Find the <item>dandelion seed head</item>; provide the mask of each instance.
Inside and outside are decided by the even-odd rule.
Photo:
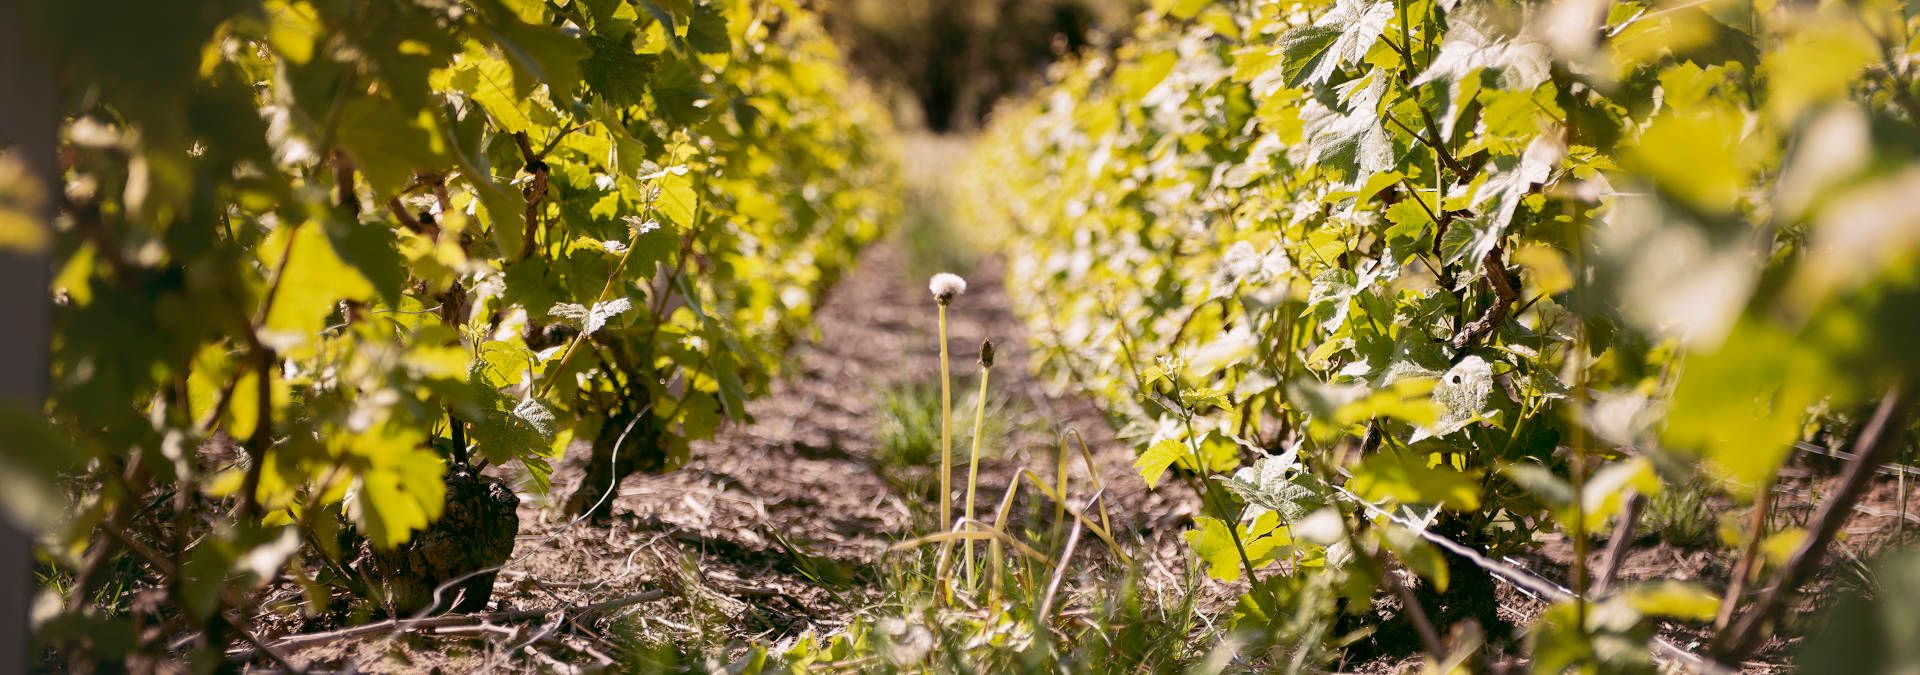
[[[929,289],[938,303],[942,305],[950,304],[954,297],[964,294],[967,286],[966,281],[958,275],[943,272],[934,275],[929,282]]]

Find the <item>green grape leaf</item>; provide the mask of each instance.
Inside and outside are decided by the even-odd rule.
[[[1150,489],[1156,488],[1159,482],[1171,466],[1189,453],[1189,448],[1181,441],[1174,439],[1162,439],[1149,446],[1136,460],[1133,465],[1137,473]]]
[[[1290,87],[1299,87],[1326,82],[1341,64],[1361,60],[1378,39],[1393,15],[1394,3],[1375,0],[1338,0],[1335,6],[1312,25],[1293,29],[1280,38],[1280,47],[1284,60],[1285,83]]]
[[[313,58],[317,41],[321,38],[323,27],[317,12],[313,6],[305,2],[286,2],[282,0],[272,0],[264,4],[263,9],[268,16],[267,42],[271,47],[275,55],[296,64],[305,64]]]
[[[505,269],[506,301],[524,308],[529,317],[549,316],[550,310],[566,295],[559,283],[558,274],[552,271],[552,264],[544,257],[532,256],[507,264]]]
[[[1307,414],[1310,427],[1316,438],[1329,441],[1342,433],[1362,431],[1361,424],[1380,418],[1396,419],[1419,427],[1432,424],[1440,411],[1430,396],[1434,381],[1428,378],[1408,377],[1378,388],[1362,383],[1340,384],[1322,384],[1308,380],[1296,380],[1288,385],[1288,397]]]
[[[1755,163],[1753,144],[1742,143],[1746,127],[1746,116],[1732,105],[1708,105],[1685,114],[1667,112],[1656,116],[1622,158],[1623,166],[1647,177],[1661,189],[1695,207],[1711,213],[1732,211],[1736,207]]]
[[[1431,583],[1436,592],[1445,593],[1450,581],[1450,572],[1444,552],[1414,531],[1396,524],[1389,524],[1379,530],[1381,543],[1396,554],[1408,568]]]
[[[437,87],[458,92],[467,100],[478,105],[499,124],[500,130],[508,133],[527,130],[531,123],[527,115],[521,108],[521,97],[514,92],[515,80],[512,67],[507,61],[482,52],[469,51],[463,54],[460,63]]]
[[[691,230],[696,226],[695,213],[699,206],[700,199],[684,166],[668,170],[656,179],[653,186],[658,192],[658,196],[653,203],[654,210],[670,222],[679,226],[682,231]]]
[[[440,170],[450,161],[442,137],[436,126],[436,116],[425,110],[410,114],[395,101],[379,97],[365,97],[350,101],[342,108],[338,134],[339,143],[355,159],[355,166],[363,173],[377,198],[382,200],[397,195],[414,173]]]
[[[531,93],[532,83],[546,83],[557,102],[571,98],[581,77],[581,61],[590,56],[591,48],[555,27],[527,23],[495,17],[492,24],[495,43],[514,67],[516,94],[523,97]]]
[[[11,522],[38,531],[52,530],[68,517],[66,500],[59,488],[61,475],[76,468],[88,459],[65,435],[57,432],[37,411],[29,412],[11,404],[0,405],[0,434],[9,440],[6,448],[0,451],[0,513],[11,518]]]
[[[1495,23],[1484,16],[1482,6],[1470,5],[1449,14],[1447,31],[1439,51],[1425,70],[1412,81],[1411,86],[1418,87],[1437,82],[1446,84],[1445,111],[1440,115],[1441,133],[1451,138],[1459,118],[1476,97],[1482,85],[1480,74],[1485,71],[1499,74],[1497,88],[1510,91],[1532,91],[1549,80],[1551,56],[1547,45],[1527,37],[1508,37],[1490,34],[1496,31],[1484,27]]]
[[[366,301],[375,296],[375,288],[364,276],[340,259],[320,222],[301,226],[281,227],[270,233],[259,249],[262,264],[269,270],[279,268],[284,261],[273,302],[262,328],[262,337],[283,352],[296,347],[312,347],[316,343],[329,315],[334,313],[342,300]]]
[[[649,82],[649,94],[656,111],[673,123],[691,125],[702,121],[708,113],[706,104],[713,98],[701,78],[698,64],[667,54],[662,54],[656,63],[653,76]]]
[[[1416,443],[1427,438],[1444,436],[1454,433],[1479,420],[1488,412],[1494,388],[1494,379],[1491,364],[1477,355],[1469,355],[1442,375],[1432,391],[1433,400],[1440,406],[1440,415],[1433,423],[1417,429],[1408,442]]]
[[[1610,520],[1619,513],[1630,493],[1652,496],[1660,491],[1661,484],[1651,461],[1644,456],[1628,458],[1600,467],[1589,476],[1582,486],[1582,497],[1585,532],[1596,532],[1604,530]],[[1564,512],[1558,516],[1565,522],[1569,522],[1573,514]]]
[[[1760,544],[1760,549],[1768,565],[1778,567],[1786,564],[1794,553],[1804,541],[1808,533],[1805,529],[1798,527],[1787,527],[1780,530],[1768,533]]]
[[[1710,621],[1716,616],[1721,598],[1695,584],[1671,580],[1637,583],[1623,591],[1628,603],[1641,614],[1652,616],[1662,616],[1687,621]]]
[[[481,418],[470,422],[467,432],[476,453],[491,463],[504,463],[513,459],[538,458],[549,452],[555,429],[555,415],[545,405],[532,398],[515,399],[508,396],[495,394],[489,408]]]
[[[1206,564],[1209,575],[1217,580],[1229,583],[1239,580],[1243,576],[1245,566],[1241,557],[1243,550],[1248,561],[1257,569],[1271,560],[1272,551],[1290,541],[1274,527],[1275,516],[1270,512],[1255,522],[1254,528],[1237,523],[1230,526],[1222,520],[1206,516],[1195,516],[1196,528],[1183,533],[1183,537],[1200,560]],[[1234,539],[1236,533],[1239,537],[1240,545],[1236,546]],[[1255,536],[1255,530],[1262,531],[1262,536]]]
[[[1571,602],[1560,602],[1549,607],[1535,620],[1528,633],[1528,652],[1533,658],[1532,666],[1540,672],[1567,672],[1579,664],[1590,663],[1595,660],[1595,650],[1588,634],[1580,624],[1578,612]]]
[[[400,305],[403,288],[407,281],[408,271],[405,260],[397,250],[395,236],[391,229],[368,223],[327,222],[325,232],[337,255],[369,282],[381,301],[391,306]]]
[[[1171,0],[1157,4],[1170,5],[1163,10],[1168,16],[1182,20],[1191,19],[1212,3],[1207,0]]]
[[[1558,512],[1571,506],[1574,501],[1574,493],[1571,484],[1558,476],[1545,466],[1528,462],[1521,462],[1503,466],[1501,471],[1507,478],[1527,491],[1549,508]]]
[[[1523,199],[1533,192],[1534,187],[1548,181],[1554,169],[1565,155],[1565,149],[1558,141],[1546,134],[1534,138],[1519,158],[1498,158],[1493,163],[1494,173],[1481,184],[1472,201],[1475,207],[1491,202],[1492,208],[1480,226],[1472,230],[1476,236],[1462,251],[1469,260],[1480,260],[1504,239],[1510,224]]]
[[[1440,259],[1445,265],[1456,265],[1466,258],[1479,241],[1498,241],[1498,237],[1485,234],[1493,230],[1485,217],[1455,218],[1442,235],[1439,244]]]
[[[721,11],[708,2],[701,2],[696,4],[688,20],[685,37],[687,45],[696,52],[707,54],[719,54],[731,51],[732,45],[727,29],[726,18]]]
[[[572,303],[562,303],[554,305],[549,311],[549,315],[562,318],[579,327],[584,335],[591,335],[599,331],[613,318],[631,309],[632,303],[630,299],[622,297],[596,303],[591,308]]]
[[[1873,591],[1855,590],[1844,593],[1827,617],[1825,627],[1807,636],[1796,659],[1806,672],[1822,675],[1839,675],[1851,673],[1905,673],[1920,670],[1920,642],[1912,639],[1916,627],[1920,627],[1920,604],[1912,600],[1920,595],[1920,551],[1902,550],[1889,553],[1872,565]]]
[[[492,340],[480,345],[477,358],[473,361],[471,374],[478,384],[495,389],[504,389],[522,384],[538,371],[540,364],[537,356],[523,342]]]
[[[1252,520],[1270,511],[1278,514],[1281,521],[1290,523],[1298,521],[1327,504],[1329,496],[1316,480],[1304,474],[1295,460],[1294,450],[1279,456],[1263,457],[1249,467],[1241,468],[1231,477],[1219,479],[1226,488],[1248,505],[1242,518]]]
[[[1480,494],[1477,472],[1459,470],[1444,464],[1430,466],[1424,453],[1381,452],[1367,457],[1355,470],[1347,485],[1356,495],[1373,502],[1438,504],[1455,511],[1471,511],[1480,507]]]
[[[1801,28],[1776,51],[1772,51],[1764,57],[1762,67],[1766,74],[1768,87],[1767,110],[1778,119],[1791,120],[1804,110],[1817,103],[1841,97],[1848,93],[1864,69],[1879,60],[1881,49],[1872,34],[1857,22],[1845,19],[1826,19]]]
[[[1801,431],[1801,421],[1807,409],[1822,397],[1845,389],[1832,381],[1827,361],[1813,347],[1766,323],[1752,322],[1735,327],[1727,343],[1714,351],[1689,357],[1676,386],[1662,437],[1668,447],[1702,454],[1716,471],[1732,481],[1731,488],[1738,494],[1748,495],[1762,487],[1784,462]]]
[[[388,424],[360,434],[337,433],[328,443],[360,459],[363,464],[354,482],[347,504],[347,513],[357,526],[377,547],[390,548],[406,542],[414,531],[422,529],[439,517],[445,501],[444,462],[438,454],[425,448],[425,433]]]
[[[1121,91],[1126,92],[1128,99],[1137,101],[1142,99],[1169,76],[1179,61],[1178,55],[1170,52],[1154,53],[1119,66],[1114,76],[1114,84]]]
[[[180,587],[174,599],[187,616],[200,618],[209,617],[220,606],[219,599],[237,556],[232,539],[238,530],[228,530],[209,537],[184,553],[178,571]]]
[[[397,102],[406,110],[427,110],[439,105],[432,95],[433,71],[446,67],[461,48],[460,36],[444,29],[433,11],[413,3],[367,5],[361,8],[365,21],[358,30],[340,32],[335,35],[352,42],[354,48],[367,56],[365,64],[371,67],[380,80],[383,93]]]
[[[627,39],[615,39],[590,35],[585,41],[592,51],[590,57],[582,63],[582,76],[589,87],[608,103],[620,107],[639,105],[645,101],[648,81],[653,72],[655,57],[636,53]]]
[[[1352,304],[1351,300],[1358,292],[1359,278],[1352,272],[1338,267],[1321,273],[1313,279],[1306,309],[1307,313],[1317,320],[1323,329],[1332,332],[1345,323]]]
[[[1344,99],[1348,99],[1348,111],[1344,113],[1335,112],[1316,101],[1309,102],[1301,115],[1308,152],[1306,161],[1310,164],[1339,169],[1348,179],[1348,185],[1362,185],[1375,173],[1391,168],[1395,164],[1394,146],[1378,110],[1378,104],[1386,89],[1387,77],[1376,71],[1367,76],[1341,85],[1337,88]]]
[[[1621,198],[1608,211],[1596,237],[1598,254],[1597,275],[1625,320],[1649,334],[1674,338],[1688,347],[1705,350],[1721,343],[1734,326],[1758,282],[1765,248],[1751,233],[1707,226],[1660,200],[1648,198]],[[1822,266],[1830,270],[1847,267]]]
[[[244,439],[251,436],[259,420],[261,408],[258,393],[258,373],[253,371],[248,371],[235,381],[232,395],[229,400],[225,422],[225,429],[232,438]],[[275,411],[286,410],[292,397],[292,388],[284,378],[274,377],[270,383],[269,401]]]

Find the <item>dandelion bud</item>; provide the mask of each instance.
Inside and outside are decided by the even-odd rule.
[[[950,304],[954,297],[964,294],[966,287],[966,281],[958,275],[943,272],[935,275],[930,279],[929,289],[938,303],[943,306]]]
[[[983,340],[980,350],[979,364],[984,368],[992,368],[994,361],[994,348],[991,340]]]

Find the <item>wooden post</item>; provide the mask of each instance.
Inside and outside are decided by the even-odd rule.
[[[42,41],[41,32],[28,27],[39,23],[28,10],[31,0],[0,0],[0,63],[7,64],[0,68],[0,152],[24,163],[45,193],[38,225],[45,228],[51,220],[53,202],[61,185],[55,158],[59,117],[54,78],[53,52]],[[10,289],[0,295],[0,372],[0,404],[38,414],[44,405],[48,381],[51,265],[48,250],[34,251],[0,250],[0,288]],[[32,569],[33,536],[9,516],[0,515],[0,673],[26,671],[29,651],[28,609],[31,605],[35,584]]]

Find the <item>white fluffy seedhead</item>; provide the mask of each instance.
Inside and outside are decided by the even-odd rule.
[[[944,305],[950,304],[954,297],[964,294],[967,286],[966,281],[958,275],[943,272],[934,275],[929,282],[929,290],[939,304]]]

